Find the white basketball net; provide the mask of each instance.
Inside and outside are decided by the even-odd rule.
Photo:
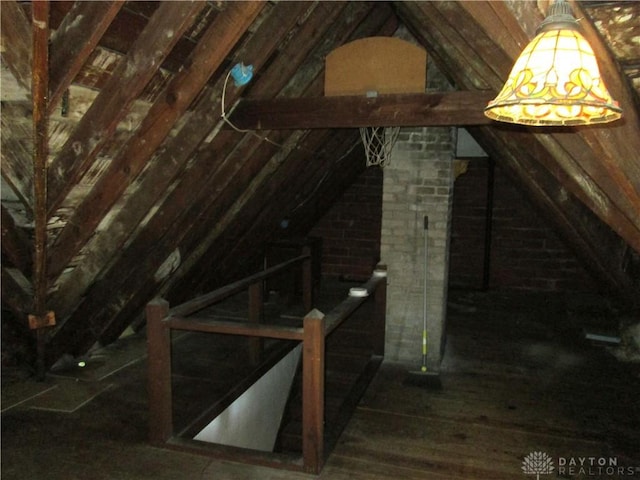
[[[361,127],[359,130],[365,150],[366,156],[367,167],[377,165],[382,168],[389,163],[393,147],[398,137],[400,127]]]

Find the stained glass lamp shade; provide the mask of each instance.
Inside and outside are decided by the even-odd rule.
[[[501,92],[485,107],[485,115],[492,119],[505,122],[529,125],[582,125],[609,122],[620,118],[622,113],[617,102],[612,99],[601,77],[593,50],[579,31],[569,5],[563,0],[559,0],[550,7],[549,14],[538,30],[537,36],[527,45],[516,62]]]

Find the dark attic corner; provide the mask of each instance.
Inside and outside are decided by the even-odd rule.
[[[1,475],[7,479],[175,479],[320,478],[415,479],[640,478],[640,52],[640,1],[419,1],[415,2],[41,1],[0,1],[1,63],[1,266],[2,270]],[[563,44],[550,58],[527,46],[535,37],[540,47]],[[580,45],[580,66],[573,66],[573,45]]]

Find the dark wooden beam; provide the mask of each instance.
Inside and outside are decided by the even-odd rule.
[[[304,235],[330,204],[330,199],[340,195],[365,167],[363,150],[349,149],[358,139],[358,133],[351,130],[334,131],[322,130],[313,130],[298,141],[299,148],[292,151],[273,174],[260,184],[238,214],[236,219],[229,223],[223,234],[210,241],[211,245],[196,263],[192,258],[184,261],[193,263],[188,280],[174,281],[176,291],[184,296],[188,295],[188,286],[194,281],[193,289],[198,290],[205,287],[207,280],[207,271],[214,267],[221,276],[232,274],[238,267],[240,258],[247,266],[260,259],[264,244],[282,234],[279,226],[283,217],[291,220],[287,233]],[[336,156],[334,152],[349,152],[341,156]],[[309,157],[308,151],[316,152],[313,157]],[[270,202],[263,202],[266,197]]]
[[[28,314],[32,311],[33,299],[33,292],[32,285],[29,281],[18,269],[2,266],[0,280],[2,307],[8,309],[14,313],[16,318],[23,320],[21,323],[26,328],[27,323],[26,320]]]
[[[4,48],[2,50],[2,57],[9,69],[13,74],[20,85],[28,91],[31,92],[32,52],[32,36],[31,27],[27,18],[17,1],[12,0],[2,1],[2,13],[0,16],[0,34]]]
[[[492,92],[478,91],[457,91],[425,94],[403,94],[383,95],[371,98],[364,96],[351,96],[304,98],[281,98],[266,100],[244,99],[239,102],[230,117],[231,122],[240,129],[260,130],[267,129],[355,128],[359,127],[416,126],[452,126],[485,125],[491,122],[483,113],[484,106],[495,96]]]
[[[205,7],[206,2],[163,2],[127,54],[119,63],[108,82],[94,101],[53,162],[50,169],[48,204],[49,212],[54,212],[64,199],[66,195],[90,168],[100,150],[111,137],[119,123],[128,112],[128,108],[143,90],[160,66],[163,60],[200,11]]]
[[[34,2],[33,9],[33,43],[32,92],[34,139],[34,221],[35,229],[33,271],[32,281],[34,290],[33,305],[31,315],[37,319],[45,318],[47,311],[47,294],[48,290],[47,269],[47,185],[48,135],[48,96],[49,74],[49,0]],[[39,378],[43,380],[45,374],[44,353],[46,338],[46,330],[39,327],[36,331],[37,341],[37,373]]]
[[[174,178],[182,171],[188,160],[211,131],[220,112],[220,98],[224,82],[220,81],[214,90],[205,89],[187,122],[179,134],[168,141],[167,147],[141,181],[139,188],[132,192],[126,208],[120,210],[112,222],[111,230],[108,235],[96,236],[88,247],[89,257],[68,275],[68,279],[54,295],[54,301],[65,313],[83,297],[111,256],[118,258],[120,249],[139,222],[165,194]],[[252,51],[251,62],[257,70],[266,62],[275,48],[282,47],[282,40],[287,33],[286,25],[294,25],[299,17],[293,3],[279,3],[276,10],[286,9],[292,16],[288,18],[282,13],[276,15],[276,23],[267,18],[262,24],[266,31],[258,30],[238,52],[239,59]],[[185,218],[185,207],[204,185],[212,186],[211,178],[224,178],[216,174],[218,162],[223,160],[219,154],[213,156],[205,150],[205,154],[201,151],[192,169],[188,169],[179,181],[186,184],[185,197],[178,197],[176,208],[162,213],[167,226],[179,218]],[[226,96],[232,102],[242,90],[229,89]],[[226,144],[215,139],[215,152],[222,152]],[[276,28],[283,28],[279,36],[275,36]],[[232,132],[226,132],[228,141]]]
[[[76,209],[67,225],[59,235],[56,244],[56,249],[51,259],[52,274],[56,275],[64,269],[68,262],[89,237],[93,235],[94,230],[123,192],[137,176],[183,114],[208,81],[210,76],[218,69],[229,52],[263,7],[262,2],[231,2],[225,11],[216,18],[199,42],[186,63],[188,67],[184,69],[172,79],[165,91],[152,106],[137,131],[111,162],[107,170],[93,189]]]
[[[31,254],[33,246],[32,241],[26,233],[16,226],[12,216],[7,210],[3,204],[1,207],[1,246],[3,258],[5,258],[26,277],[31,277],[32,271],[32,261]]]
[[[53,35],[51,41],[50,80],[50,89],[49,108],[54,108],[63,93],[83,66],[91,53],[96,47],[102,36],[124,4],[124,0],[114,0],[112,1],[88,2],[75,2],[73,6]]]

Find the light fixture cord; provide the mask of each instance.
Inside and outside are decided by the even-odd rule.
[[[240,133],[248,133],[261,140],[269,143],[280,148],[285,149],[286,147],[279,143],[272,140],[265,136],[258,135],[255,131],[247,129],[241,129],[236,126],[228,117],[225,110],[225,104],[226,90],[230,75],[231,75],[231,71],[229,71],[226,76],[224,81],[222,93],[221,98],[221,115],[222,119],[236,131]]]

